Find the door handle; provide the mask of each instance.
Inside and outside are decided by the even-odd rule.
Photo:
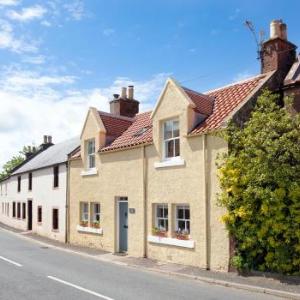
[[[126,225],[123,226],[125,227],[123,228],[128,229],[128,226]]]

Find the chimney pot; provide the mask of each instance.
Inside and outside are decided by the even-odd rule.
[[[114,100],[115,100],[119,98],[119,94],[113,94],[113,96]]]
[[[48,143],[51,144],[52,142],[52,136],[48,136]]]
[[[131,100],[135,99],[134,98],[134,87],[135,86],[132,85],[128,86],[128,98]]]
[[[127,97],[127,88],[126,87],[122,87],[121,92],[121,97],[122,99],[126,99]]]
[[[43,138],[43,143],[46,144],[47,144],[48,139],[47,135],[44,135]]]
[[[272,39],[276,38],[280,38],[284,40],[287,40],[287,27],[285,23],[284,24],[282,20],[273,20],[270,25],[270,38]]]

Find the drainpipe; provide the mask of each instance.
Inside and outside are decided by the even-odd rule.
[[[147,255],[147,237],[148,233],[147,224],[147,162],[145,152],[145,146],[142,146],[142,160],[143,166],[142,170],[143,174],[142,173],[143,183],[143,200],[144,218],[144,255],[143,255],[146,259]]]
[[[67,171],[66,177],[67,175],[66,182],[66,197],[65,218],[65,243],[68,243],[69,241],[69,231],[70,217],[69,202],[69,198],[70,192],[69,194],[70,182],[70,176],[69,178],[70,170],[70,165],[69,161],[67,162],[66,163],[66,173]]]
[[[203,193],[205,209],[205,258],[206,269],[209,270],[210,268],[210,216],[210,205],[208,195],[208,179],[209,173],[208,175],[207,160],[207,136],[205,133],[203,136],[203,172],[204,184]]]

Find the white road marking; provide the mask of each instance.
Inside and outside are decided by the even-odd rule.
[[[53,276],[48,276],[46,277],[52,280],[56,281],[79,290],[95,296],[96,297],[101,298],[107,300],[114,300],[114,299],[109,297],[95,292],[84,288],[74,284],[68,282],[60,279]]]
[[[16,262],[6,258],[2,256],[0,256],[0,259],[7,262],[12,264],[18,267],[22,267],[22,265]]]

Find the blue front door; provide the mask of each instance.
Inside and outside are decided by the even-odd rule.
[[[126,252],[128,248],[128,202],[119,202],[119,251],[122,252]]]

